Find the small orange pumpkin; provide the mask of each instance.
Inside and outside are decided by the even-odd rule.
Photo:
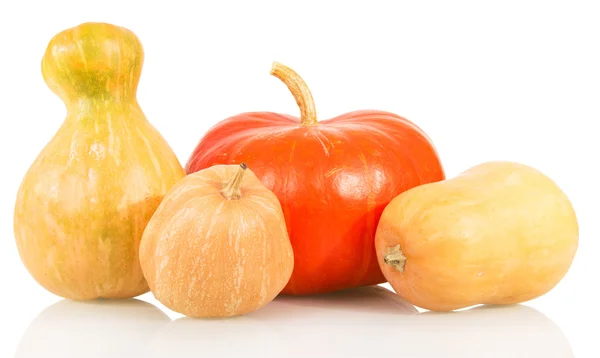
[[[263,185],[255,175],[243,165],[217,165],[189,175],[176,184],[166,196],[145,229],[140,246],[140,260],[143,272],[154,295],[161,303],[175,311],[191,317],[224,317],[240,315],[259,309],[274,299],[286,285],[292,273],[294,261],[292,247],[289,239],[281,206],[275,195]]]

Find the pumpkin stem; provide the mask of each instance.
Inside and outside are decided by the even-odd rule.
[[[308,87],[304,81],[295,71],[288,67],[277,62],[273,62],[270,74],[278,78],[286,85],[293,95],[300,109],[301,115],[300,120],[301,126],[311,126],[317,124],[316,111],[312,95]]]
[[[393,266],[397,271],[402,272],[404,271],[404,267],[407,259],[403,254],[402,250],[399,244],[393,247],[388,247],[387,252],[384,257],[384,262],[389,265]]]
[[[241,188],[240,190],[241,185],[247,166],[245,163],[241,163],[235,175],[232,180],[228,182],[228,184],[221,190],[221,194],[228,200],[237,200],[241,198]]]

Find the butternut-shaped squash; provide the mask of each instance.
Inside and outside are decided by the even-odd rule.
[[[376,248],[379,264],[385,277],[397,293],[412,304],[429,310],[446,311],[463,308],[477,304],[513,304],[528,301],[549,292],[566,274],[574,258],[578,245],[578,224],[574,210],[568,198],[552,180],[537,170],[522,164],[507,162],[488,162],[474,167],[451,179],[416,187],[394,198],[384,210],[376,235]]]
[[[245,164],[237,165],[216,165],[189,175],[175,185],[163,201],[146,227],[140,246],[140,259],[143,271],[154,296],[166,306],[175,311],[191,317],[225,317],[242,315],[265,306],[279,294],[290,279],[294,263],[293,253],[280,203],[274,193],[267,189]]]
[[[138,260],[139,242],[146,224],[168,190],[186,174],[168,144],[154,127],[148,122],[136,100],[136,92],[143,61],[143,49],[135,34],[124,28],[102,23],[86,23],[59,33],[51,39],[42,61],[42,72],[47,85],[64,101],[67,108],[67,118],[27,171],[17,194],[14,217],[14,231],[20,256],[32,276],[44,287],[55,294],[69,299],[82,300],[98,298],[130,298],[149,291]]]

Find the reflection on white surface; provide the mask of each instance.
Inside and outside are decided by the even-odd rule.
[[[79,302],[67,300],[62,300],[54,304],[43,311],[34,319],[22,337],[14,357],[21,358],[88,358],[137,357],[139,352],[143,350],[150,337],[170,320],[166,314],[152,304],[136,299],[127,300],[113,300],[86,302]]]
[[[285,358],[293,353],[294,346],[287,346],[286,337],[277,331],[277,327],[272,327],[266,322],[257,321],[247,317],[239,317],[227,319],[199,320],[185,317],[174,320],[152,337],[152,342],[141,356],[151,358],[166,357],[170,358],[205,357],[272,357]]]
[[[340,293],[308,297],[281,296],[261,310],[242,317],[206,320],[183,318],[171,321],[153,305],[140,303],[105,305],[85,304],[62,301],[43,312],[32,324],[24,336],[19,349],[18,357],[165,357],[181,358],[192,357],[363,357],[523,357],[566,358],[573,357],[569,343],[558,327],[541,313],[530,307],[521,305],[502,307],[479,307],[459,312],[442,314],[429,312],[421,313],[386,288],[376,286],[355,289]]]
[[[545,316],[531,307],[520,305],[499,307],[483,306],[452,313],[417,312],[415,308],[399,298],[396,294],[382,287],[377,286],[357,289],[344,293],[323,296],[319,298],[281,297],[263,310],[253,313],[253,318],[269,324],[271,328],[281,333],[288,345],[294,347],[291,357],[455,357],[468,358],[518,357],[569,358],[573,356],[569,343],[559,328]]]
[[[147,357],[171,357],[183,358],[204,356],[209,357],[288,357],[337,356],[338,345],[323,346],[332,342],[329,322],[334,322],[342,316],[359,321],[370,320],[377,321],[387,316],[402,319],[403,315],[418,313],[416,309],[385,288],[377,286],[351,290],[346,292],[314,297],[280,297],[261,310],[245,316],[228,319],[216,319],[204,320],[188,318],[180,318],[168,324],[154,337]],[[341,339],[355,340],[357,337],[348,336]],[[360,339],[373,339],[362,335]]]

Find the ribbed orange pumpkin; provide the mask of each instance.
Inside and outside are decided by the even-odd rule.
[[[381,111],[356,111],[318,122],[312,97],[308,88],[300,76],[288,67],[275,63],[271,73],[288,85],[300,107],[301,118],[269,112],[243,113],[227,119],[214,126],[202,139],[187,162],[186,171],[190,173],[218,164],[247,163],[266,186],[276,194],[282,205],[295,257],[295,268],[290,281],[283,292],[290,294],[309,294],[329,292],[357,286],[377,284],[386,281],[378,267],[374,246],[374,235],[382,211],[392,198],[404,191],[415,186],[444,179],[444,173],[435,148],[425,133],[410,121],[397,115]]]
[[[179,182],[165,198],[150,221],[144,233],[140,247],[140,259],[143,271],[153,293],[158,300],[173,310],[192,317],[223,317],[241,315],[259,309],[271,301],[284,288],[292,273],[294,261],[293,254],[280,204],[275,195],[264,186],[253,173],[243,165],[218,165],[189,175]]]

